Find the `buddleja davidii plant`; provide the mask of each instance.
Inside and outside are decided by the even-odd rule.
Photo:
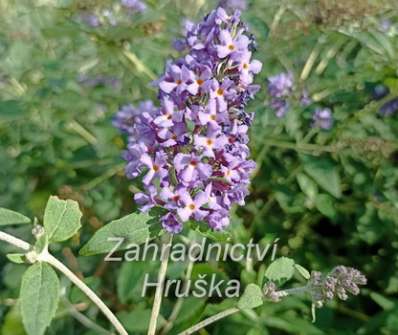
[[[18,248],[21,252],[8,254],[7,258],[11,261],[19,264],[26,263],[30,265],[23,275],[19,298],[23,324],[28,335],[41,335],[45,333],[56,313],[60,300],[60,282],[55,270],[59,271],[91,299],[93,303],[97,306],[108,319],[118,333],[124,335],[128,334],[117,318],[97,294],[93,291],[77,276],[49,252],[49,248],[53,244],[66,241],[76,234],[81,228],[81,219],[82,215],[77,202],[70,200],[62,200],[52,195],[48,202],[44,213],[43,224],[39,225],[36,219],[32,231],[35,241],[31,244],[27,242],[0,230],[0,240]],[[106,253],[116,248],[111,238],[117,237],[122,238],[124,243],[118,245],[117,250],[123,249],[132,243],[139,245],[150,238],[150,222],[153,218],[146,214],[134,213],[117,220],[113,221],[97,231],[92,238],[79,252],[83,255],[92,255]],[[0,207],[0,226],[30,224],[31,220],[22,214]]]
[[[254,38],[248,33],[246,25],[241,22],[239,13],[229,14],[221,7],[211,13],[199,24],[187,24],[186,38],[176,43],[177,49],[189,51],[184,57],[169,63],[163,76],[156,82],[162,107],[156,107],[148,101],[137,108],[129,106],[122,109],[115,120],[115,125],[129,136],[129,144],[124,156],[128,162],[126,170],[127,176],[133,179],[143,176],[143,191],[135,194],[135,199],[143,213],[154,207],[161,207],[167,211],[159,219],[165,232],[165,242],[170,245],[173,234],[179,234],[190,221],[203,222],[214,230],[223,230],[230,224],[230,209],[235,204],[243,205],[255,163],[249,159],[248,130],[254,116],[245,111],[245,106],[259,88],[253,84],[254,75],[261,70],[261,63],[251,58],[255,47]],[[1,239],[19,247],[26,252],[22,255],[12,255],[11,259],[22,258],[33,264],[24,277],[21,292],[21,306],[24,323],[30,335],[42,335],[55,313],[59,287],[58,279],[52,267],[63,273],[93,301],[109,319],[120,334],[127,334],[122,325],[100,299],[68,269],[48,252],[48,243],[68,240],[80,227],[80,214],[77,203],[51,198],[47,206],[42,229],[35,228],[36,244],[32,246],[5,233],[0,234]],[[81,250],[81,255],[91,255],[109,252],[114,246],[110,237],[122,237],[125,242],[118,249],[127,248],[127,244],[142,243],[150,237],[148,221],[152,218],[146,214],[133,214],[112,222],[96,232],[92,239]],[[219,313],[181,333],[190,334],[214,322],[237,312],[258,307],[263,303],[265,297],[280,297],[296,291],[279,291],[274,287],[268,285],[264,294],[260,286],[250,283],[235,307]],[[155,335],[168,263],[167,253],[160,266],[152,311],[147,335]],[[32,287],[50,287],[51,298],[42,298],[42,294],[32,294]],[[276,268],[282,275],[287,271],[284,264]],[[45,311],[45,318],[40,318],[37,312]]]

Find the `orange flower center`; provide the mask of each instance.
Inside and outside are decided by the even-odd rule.
[[[228,47],[228,49],[232,51],[235,50],[235,46],[233,44],[229,44]]]
[[[199,86],[203,85],[204,84],[204,80],[200,79],[199,79],[196,81]]]
[[[188,206],[190,210],[195,210],[196,207],[195,204],[191,203],[193,204],[191,204]]]
[[[181,80],[176,80],[177,85],[179,85],[183,82]]]
[[[212,139],[207,139],[206,143],[207,143],[208,146],[212,146],[214,142],[213,141]]]
[[[224,94],[224,90],[221,88],[219,88],[216,93],[218,94],[216,95],[223,96]]]
[[[161,169],[160,168],[158,165],[154,164],[153,166],[153,170],[156,172],[157,172]]]

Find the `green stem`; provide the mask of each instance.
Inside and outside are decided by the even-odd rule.
[[[197,324],[178,334],[179,335],[189,335],[194,333],[211,324],[231,315],[235,314],[241,311],[240,310],[240,309],[233,307],[212,316],[202,321]]]
[[[74,318],[84,326],[89,329],[91,329],[97,333],[98,334],[109,335],[113,335],[115,334],[105,329],[98,325],[93,321],[89,318],[77,310],[68,300],[64,299],[64,304],[65,304],[70,315]]]
[[[181,310],[183,303],[183,297],[180,297],[177,301],[168,320],[161,333],[161,335],[164,335],[168,333],[173,327],[174,323],[176,320]],[[185,278],[184,286],[183,291],[185,291],[188,285],[188,281],[190,280],[192,274],[194,263],[193,261],[190,261],[187,268]]]
[[[152,309],[151,317],[148,329],[148,335],[156,335],[157,323],[161,305],[164,286],[167,270],[170,253],[172,241],[172,234],[167,234],[165,238],[164,244],[166,244],[165,253],[162,258],[160,269],[158,275],[155,297]]]

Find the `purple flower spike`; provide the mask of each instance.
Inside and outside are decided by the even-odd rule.
[[[259,87],[253,84],[255,75],[261,71],[262,63],[252,59],[252,53],[249,48],[254,42],[246,27],[240,20],[240,14],[236,11],[232,16],[221,7],[211,12],[200,24],[186,22],[184,29],[185,37],[176,44],[179,50],[185,50],[186,54],[177,60],[168,62],[165,72],[155,83],[159,90],[160,107],[156,108],[150,103],[146,102],[137,107],[130,105],[124,106],[117,114],[113,122],[115,126],[128,136],[128,146],[123,156],[127,162],[126,173],[129,178],[136,178],[142,175],[143,191],[135,194],[135,200],[142,211],[147,211],[156,206],[164,208],[167,212],[161,219],[162,228],[173,235],[181,232],[185,223],[191,220],[206,222],[211,229],[218,230],[224,229],[230,224],[229,216],[230,208],[235,204],[243,205],[248,192],[250,175],[255,168],[255,163],[249,159],[248,132],[254,116],[244,111],[245,106],[253,98]]]
[[[287,73],[281,73],[277,75],[268,78],[268,92],[271,97],[270,106],[275,112],[276,115],[279,119],[285,116],[289,109],[289,104],[288,99],[291,94],[293,90],[294,82],[293,74],[289,72]]]
[[[317,108],[313,115],[313,122],[312,126],[316,128],[319,128],[327,130],[331,129],[333,125],[333,118],[331,109],[327,108],[322,108],[324,109]]]
[[[293,77],[292,73],[288,72],[290,73],[281,73],[272,77],[268,78],[268,91],[271,96],[275,98],[284,98],[288,97],[291,93],[293,89]]]

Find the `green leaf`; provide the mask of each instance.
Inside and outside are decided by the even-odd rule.
[[[134,262],[124,262],[121,268],[117,281],[117,289],[118,297],[121,303],[127,303],[133,296],[136,288],[141,281],[141,280],[148,271],[148,268],[150,268],[147,263],[140,261],[136,261]]]
[[[260,329],[262,330],[253,328],[252,329],[251,328],[247,334],[248,335],[269,335],[269,333],[266,328]]]
[[[374,302],[375,302],[384,310],[392,310],[395,306],[396,304],[391,300],[380,294],[376,292],[372,292],[371,291],[370,296]]]
[[[44,227],[48,236],[49,242],[60,242],[68,239],[78,232],[81,226],[80,220],[82,216],[78,203],[72,200],[62,200],[55,196],[51,196],[46,207],[44,217]]]
[[[3,284],[8,288],[18,291],[21,285],[22,278],[27,268],[27,266],[18,264],[10,263],[9,263],[2,267],[2,276],[1,274]]]
[[[16,264],[24,264],[25,262],[25,254],[19,253],[13,253],[11,254],[7,254],[6,257],[12,262]]]
[[[334,205],[334,200],[330,195],[326,194],[319,194],[315,199],[315,205],[318,210],[324,215],[327,217],[331,218],[335,218],[337,214]]]
[[[129,332],[136,333],[143,333],[147,331],[150,320],[151,314],[151,309],[142,309],[140,307],[131,312],[122,312],[118,314],[118,316],[123,324]],[[165,324],[165,320],[163,316],[159,314],[157,326],[157,329],[159,329]]]
[[[258,285],[254,284],[249,284],[246,288],[243,294],[239,300],[238,303],[238,308],[241,309],[252,309],[261,306],[263,303],[263,294],[262,290]]]
[[[291,259],[286,257],[281,257],[274,261],[267,269],[265,273],[265,277],[269,280],[272,281],[276,281],[278,282],[290,280],[294,274],[295,268],[294,266],[295,264],[294,260]]]
[[[24,110],[20,103],[16,100],[8,100],[6,101],[0,101],[0,122],[4,122],[13,121],[23,117],[25,114],[26,110]]]
[[[175,320],[176,325],[180,325],[190,321],[200,316],[204,309],[206,304],[206,300],[204,299],[193,297],[188,297],[183,300],[183,303],[179,314],[177,319]]]
[[[297,180],[299,185],[301,189],[311,200],[314,199],[317,194],[318,190],[318,188],[315,182],[305,174],[300,172],[297,176]]]
[[[119,219],[111,222],[97,231],[94,235],[80,251],[80,254],[84,256],[88,256],[105,253],[112,251],[125,250],[132,244],[143,244],[150,236],[148,221],[149,221],[153,218],[147,214],[139,213],[134,213]],[[116,239],[123,239],[123,242],[118,245]]]
[[[8,225],[21,224],[25,224],[30,223],[31,220],[27,217],[21,214],[8,209],[2,208],[0,208],[0,226]]]
[[[314,158],[313,157],[309,158],[308,157],[304,159],[304,169],[306,173],[316,181],[319,186],[332,195],[337,198],[340,198],[342,194],[341,187],[341,182],[339,173],[338,168],[335,163],[331,160],[326,158],[322,158],[318,157]]]
[[[72,3],[72,0],[35,0],[36,5],[39,6],[52,6],[62,8],[66,7]]]
[[[302,266],[298,264],[294,264],[294,266],[297,271],[304,279],[309,280],[311,276],[309,271]]]
[[[22,280],[20,295],[21,310],[23,322],[26,330],[29,335],[42,335],[50,324],[55,315],[59,299],[59,280],[54,270],[47,263],[37,262],[29,268],[25,273]]]
[[[49,243],[47,234],[43,234],[37,239],[34,245],[34,250],[39,254],[43,252],[44,250],[48,248],[48,245]]]
[[[4,316],[0,330],[0,334],[3,335],[26,335],[25,329],[24,329],[22,321],[22,318],[20,314],[20,309],[18,305],[16,305]]]

